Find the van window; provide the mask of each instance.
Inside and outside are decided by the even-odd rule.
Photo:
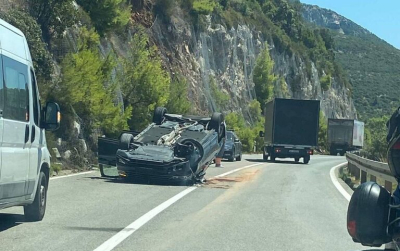
[[[2,113],[4,108],[4,94],[3,77],[3,72],[2,61],[2,57],[0,54],[0,112]],[[2,114],[0,114],[0,118],[2,115]]]
[[[4,107],[3,116],[5,119],[9,119],[21,121],[29,121],[28,113],[29,115],[29,92],[27,78],[27,66],[12,59],[5,56],[3,56],[4,82]]]
[[[34,122],[37,126],[41,126],[39,125],[40,117],[39,119],[40,111],[39,102],[37,90],[37,86],[36,82],[35,75],[32,69],[30,70],[31,80],[31,87],[33,95],[33,110]]]

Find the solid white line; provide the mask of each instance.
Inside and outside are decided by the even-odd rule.
[[[67,175],[54,177],[49,178],[51,179],[49,180],[53,180],[65,178],[76,176],[88,174],[95,172],[96,171],[86,171],[88,172],[84,172]]]
[[[160,213],[172,205],[176,202],[196,189],[198,187],[189,187],[156,207],[139,218],[122,230],[106,241],[101,245],[93,251],[110,251],[114,249],[118,245],[140,228]],[[240,171],[244,169],[263,164],[264,163],[258,163],[233,170],[217,176],[214,178],[226,176],[233,173]]]
[[[338,179],[335,174],[335,169],[345,165],[348,163],[346,162],[341,164],[340,164],[330,169],[330,176],[333,183],[339,192],[344,196],[347,201],[350,201],[351,197],[351,196],[342,186],[339,182]]]
[[[242,170],[245,169],[256,166],[264,164],[265,163],[256,163],[258,164],[254,164],[240,168],[224,173],[220,175],[215,176],[215,178],[218,178],[223,177],[228,175]]]

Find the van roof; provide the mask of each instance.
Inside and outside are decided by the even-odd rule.
[[[25,38],[25,37],[22,31],[19,29],[15,27],[1,19],[0,20],[0,25],[1,25],[12,31]]]
[[[26,63],[32,66],[32,60],[28,44],[27,45],[27,40],[25,36],[22,31],[1,19],[0,20],[0,46],[1,54],[12,57],[16,60]]]

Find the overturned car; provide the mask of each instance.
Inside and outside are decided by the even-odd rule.
[[[189,184],[203,179],[207,169],[223,145],[225,135],[224,118],[221,113],[213,113],[211,117],[190,116],[173,114],[168,114],[166,108],[160,107],[155,109],[152,123],[140,133],[131,133],[127,132],[120,135],[115,155],[115,161],[119,176],[123,178],[134,179],[141,179],[174,182]],[[101,160],[111,162],[104,158]],[[99,156],[105,156],[99,152]]]

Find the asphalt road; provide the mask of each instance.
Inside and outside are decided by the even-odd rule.
[[[46,214],[43,222],[31,223],[24,222],[23,212],[22,208],[12,208],[0,211],[0,250],[107,250],[106,245],[115,246],[114,250],[290,250],[320,251],[325,250],[367,250],[363,246],[353,243],[346,230],[346,215],[348,202],[332,183],[329,173],[331,168],[346,161],[344,157],[321,156],[313,156],[308,165],[291,162],[267,163],[261,161],[261,155],[245,156],[241,162],[224,162],[224,168],[210,167],[207,173],[207,184],[191,188],[185,187],[123,183],[113,179],[101,178],[99,172],[51,180]],[[213,177],[241,167],[249,167],[240,171],[217,178]],[[164,203],[178,194],[184,196],[169,206]]]

